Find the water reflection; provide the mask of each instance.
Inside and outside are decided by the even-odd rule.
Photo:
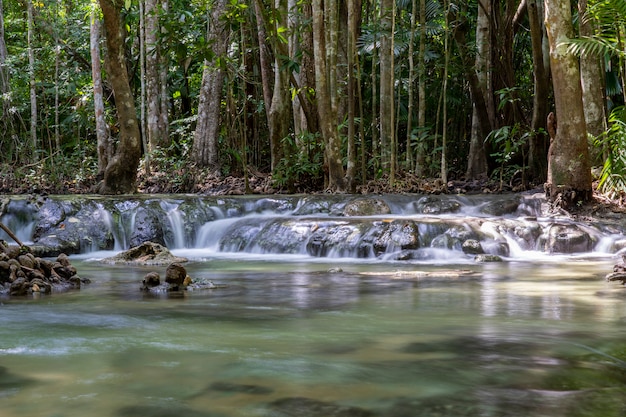
[[[138,290],[142,277],[150,268],[104,266],[84,258],[73,262],[81,274],[94,282],[78,291],[33,299],[7,299],[0,304],[0,392],[4,416],[183,416],[351,416],[368,415],[386,417],[421,416],[623,416],[626,381],[622,372],[584,346],[615,355],[623,351],[625,306],[622,288],[603,281],[601,272],[610,268],[610,260],[555,260],[551,263],[513,262],[494,265],[410,265],[390,262],[364,263],[358,261],[308,262],[300,258],[195,258],[186,266],[190,275],[210,280],[224,287],[159,298],[147,297]]]

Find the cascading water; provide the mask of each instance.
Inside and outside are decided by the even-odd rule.
[[[64,252],[76,246],[82,250],[123,250],[149,240],[175,250],[192,249],[199,251],[264,255],[299,255],[312,257],[390,259],[413,261],[449,260],[456,257],[460,261],[470,261],[479,253],[509,258],[528,258],[530,254],[615,252],[623,247],[623,233],[608,226],[577,223],[567,218],[541,217],[541,198],[512,196],[403,196],[351,197],[343,198],[323,196],[264,198],[247,197],[213,198],[189,196],[117,199],[87,198],[82,205],[77,197],[71,204],[49,197],[39,213],[34,205],[21,198],[7,205],[1,219],[9,224],[23,240],[46,245],[57,244]],[[42,217],[41,213],[52,214],[52,220]]]

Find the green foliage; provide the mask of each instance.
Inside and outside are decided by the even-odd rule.
[[[283,139],[283,144],[286,149],[299,149],[301,152],[292,152],[285,156],[278,164],[273,173],[273,179],[276,185],[281,188],[285,188],[290,192],[305,191],[319,189],[323,188],[323,146],[318,134],[304,132],[296,137],[292,135],[288,136]]]
[[[601,173],[598,190],[610,198],[614,198],[620,195],[626,194],[626,107],[620,106],[612,111],[609,119],[610,127],[606,134],[602,135],[597,139],[596,144],[604,149],[607,153],[607,157]]]
[[[519,154],[529,134],[523,132],[519,124],[511,126],[504,126],[489,133],[485,141],[489,141],[494,149],[491,155],[499,166],[494,170],[493,175],[499,177],[500,189],[502,189],[504,180],[512,178],[516,172],[524,169],[520,165],[512,162],[515,156]]]

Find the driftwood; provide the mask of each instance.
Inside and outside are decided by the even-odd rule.
[[[6,226],[2,223],[0,221],[0,228],[6,232],[8,236],[12,238],[20,247],[24,246],[24,245],[14,233]]]

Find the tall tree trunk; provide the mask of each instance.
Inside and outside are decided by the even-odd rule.
[[[545,0],[546,11],[545,22],[550,45],[550,56],[556,115],[556,129],[549,128],[554,131],[549,151],[548,172],[546,192],[551,201],[565,207],[570,207],[580,202],[588,201],[592,196],[591,177],[585,120],[583,106],[578,59],[568,51],[566,43],[574,35],[571,18],[571,4],[569,0]]]
[[[392,176],[392,148],[394,140],[394,82],[393,59],[393,24],[395,9],[394,4],[395,0],[381,0],[380,19],[381,30],[380,49],[380,127],[381,159],[383,172],[385,172]]]
[[[9,72],[7,66],[8,53],[5,41],[4,18],[3,0],[0,0],[0,113],[0,129],[7,134],[7,137],[13,129],[12,126],[12,117],[10,114],[11,101],[9,100],[10,94]]]
[[[208,41],[213,47],[214,58],[210,61],[205,61],[199,101],[197,126],[195,131],[193,148],[195,161],[198,166],[210,168],[213,174],[219,175],[220,169],[218,155],[218,146],[221,102],[223,97],[223,89],[225,74],[220,62],[224,59],[227,49],[229,34],[229,29],[222,17],[226,9],[226,0],[216,0],[212,5],[212,9],[209,13],[207,32]]]
[[[424,175],[426,147],[422,140],[426,127],[426,59],[425,55],[426,51],[426,0],[420,0],[419,13],[419,31],[420,35],[418,58],[418,110],[417,121],[420,137],[416,151],[415,173],[418,177]]]
[[[29,71],[30,97],[31,120],[30,121],[30,135],[32,151],[31,157],[33,161],[37,160],[38,149],[37,128],[37,100],[36,89],[35,66],[35,62],[33,40],[34,31],[33,8],[32,0],[28,0],[27,5],[27,14],[28,26],[27,35],[28,51]]]
[[[97,144],[98,166],[98,171],[97,178],[102,180],[107,165],[112,155],[112,143],[110,139],[105,118],[105,112],[103,95],[102,78],[100,55],[100,32],[101,24],[99,16],[96,9],[96,5],[92,3],[91,14],[90,37],[90,51],[92,67],[92,72],[95,118]]]
[[[107,49],[106,58],[109,79],[114,92],[119,128],[119,143],[115,153],[106,168],[103,180],[99,187],[98,191],[103,194],[119,194],[136,192],[136,184],[137,170],[141,154],[141,140],[135,105],[132,92],[129,83],[128,73],[125,59],[124,42],[125,38],[124,27],[120,13],[124,3],[120,0],[99,0],[103,15]]]
[[[414,86],[415,76],[414,53],[414,45],[417,26],[416,25],[418,10],[417,0],[411,0],[411,7],[410,30],[408,55],[409,63],[408,88],[408,103],[406,127],[406,149],[405,162],[407,169],[411,168],[413,164],[412,139],[413,135],[413,123],[414,101]]]
[[[605,100],[604,69],[600,58],[594,55],[588,54],[583,54],[580,58],[581,81],[584,113],[588,133],[595,138],[607,131],[607,118],[605,104]],[[579,33],[581,37],[591,37],[594,33],[591,21],[587,15],[587,0],[579,0],[578,4],[579,12]],[[592,157],[594,164],[603,164],[604,159],[600,148]],[[591,150],[596,150],[592,146]]]
[[[160,32],[159,18],[160,12],[160,4],[159,0],[145,0],[145,49],[146,99],[147,103],[146,110],[147,116],[146,121],[147,139],[150,150],[168,146],[167,137],[161,126],[162,119],[161,114],[162,107],[161,102],[167,100],[167,96],[163,97],[161,95],[162,90],[160,84],[161,80],[159,66],[161,59],[161,55],[158,41]]]
[[[529,137],[529,180],[536,184],[545,183],[547,170],[547,146],[549,139],[546,133],[546,122],[548,113],[549,79],[549,74],[546,70],[544,63],[546,61],[543,50],[544,31],[543,20],[543,9],[539,7],[537,0],[527,0],[527,9],[530,29],[533,63],[534,90],[533,99],[533,111],[531,125],[533,134]]]
[[[264,101],[264,106],[266,114],[267,122],[269,125],[270,111],[270,107],[272,99],[272,92],[273,74],[271,69],[269,48],[267,44],[267,35],[265,25],[265,21],[263,13],[264,8],[261,0],[254,1],[257,26],[257,33],[259,45],[259,60],[262,84],[263,97]]]
[[[324,139],[326,159],[328,167],[328,181],[327,188],[332,191],[339,192],[345,192],[344,173],[340,142],[337,127],[336,109],[332,104],[331,90],[336,89],[336,86],[330,84],[328,74],[331,69],[327,67],[327,62],[326,31],[333,28],[327,28],[324,22],[327,14],[336,13],[336,10],[329,9],[326,3],[322,4],[322,0],[312,0],[312,7],[314,50],[317,106],[321,132]]]
[[[356,114],[356,84],[357,80],[355,79],[358,57],[358,53],[356,45],[359,11],[361,7],[361,2],[356,0],[347,0],[348,27],[347,34],[347,83],[348,115],[348,154],[346,172],[346,189],[352,192],[356,192],[356,162],[357,158],[356,141],[356,128],[355,124]]]
[[[490,0],[478,0],[478,11],[476,27],[476,46],[475,69],[479,86],[477,94],[482,94],[485,102],[488,102],[487,97],[492,94],[491,81],[492,60],[491,31],[491,15],[492,9]],[[484,143],[487,132],[482,129],[478,107],[474,104],[473,109],[470,142],[470,148],[468,158],[468,164],[466,174],[466,179],[473,179],[486,178],[488,174],[487,158]]]
[[[274,170],[286,153],[291,150],[284,150],[283,139],[289,134],[290,118],[291,113],[289,84],[290,82],[290,66],[283,62],[285,58],[278,52],[280,47],[285,45],[278,45],[282,40],[277,36],[274,36],[275,49],[274,80],[274,86],[269,114],[269,124],[271,155],[271,169]],[[272,24],[275,25],[272,30],[273,34],[277,35],[279,27],[286,27],[287,5],[287,0],[275,0],[274,4],[276,15]]]

